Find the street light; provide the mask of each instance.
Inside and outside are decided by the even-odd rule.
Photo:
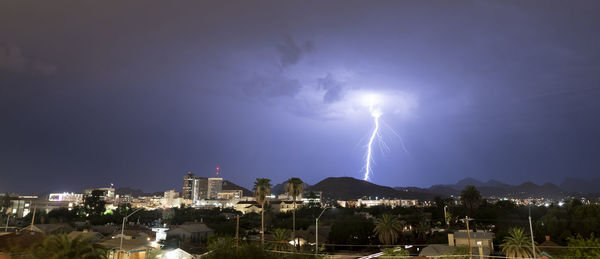
[[[135,213],[143,209],[144,208],[140,208],[134,211],[130,214],[124,217],[123,218],[122,228],[120,240],[119,254],[118,258],[120,258],[120,255],[122,250],[122,246],[124,233],[124,229],[125,223],[128,217],[132,216]]]
[[[329,207],[325,207],[323,210],[315,220],[316,227],[315,236],[315,255],[318,255],[318,221],[319,219]]]

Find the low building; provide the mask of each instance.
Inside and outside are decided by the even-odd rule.
[[[112,203],[115,199],[115,189],[112,187],[108,187],[104,188],[92,188],[84,190],[84,197],[89,196],[90,196],[94,193],[95,193],[99,194],[100,198],[104,200],[109,203]]]
[[[24,217],[33,211],[33,204],[38,201],[38,196],[9,196],[10,204],[6,212],[12,214],[13,217],[20,218]]]
[[[28,250],[32,247],[37,244],[42,243],[46,236],[45,234],[40,232],[27,230],[24,230],[13,233],[6,234],[0,236],[0,258],[4,259],[5,258],[21,258],[21,253]]]
[[[545,241],[537,246],[538,247],[540,251],[539,258],[551,258],[556,255],[561,253],[561,249],[565,247],[563,247],[556,243],[552,241],[551,242],[550,236],[546,235],[545,237]]]
[[[191,254],[185,251],[180,248],[177,248],[172,250],[166,251],[163,253],[161,258],[168,258],[187,259],[193,259],[196,257]]]
[[[29,225],[21,230],[28,230],[42,233],[48,235],[67,234],[73,231],[74,230],[70,225],[63,223],[60,223],[56,224],[34,224],[33,226]]]
[[[294,208],[294,203],[293,201],[285,200],[281,200],[277,201],[272,201],[270,202],[271,208],[272,211],[282,213],[290,212],[295,209]],[[297,209],[303,206],[303,202],[301,201],[296,201],[296,209]]]
[[[167,239],[172,238],[177,238],[184,242],[188,242],[195,243],[206,240],[210,236],[214,235],[214,230],[208,228],[205,224],[201,223],[190,223],[192,224],[187,224],[172,226],[167,232],[166,230],[167,235]]]
[[[466,230],[460,230],[453,233],[448,233],[448,238],[449,246],[468,246],[470,241],[471,247],[476,247],[481,244],[482,246],[489,251],[494,251],[493,241],[494,237],[494,233],[485,231],[476,231],[478,232],[471,231],[467,232]]]
[[[235,210],[242,212],[243,214],[252,213],[260,213],[261,211],[261,205],[259,204],[255,201],[239,201],[235,206]]]
[[[69,238],[74,238],[79,237],[83,239],[90,239],[90,241],[94,242],[98,242],[102,240],[104,237],[103,235],[97,232],[89,231],[86,230],[82,231],[71,231],[68,235]]]
[[[146,258],[148,252],[154,249],[149,241],[142,239],[123,239],[121,245],[121,239],[119,238],[105,240],[99,243],[101,245],[108,249],[108,258],[133,259],[141,259]]]
[[[242,199],[243,191],[241,190],[222,190],[218,193],[217,194],[217,199],[232,200]]]
[[[465,248],[468,252],[469,242],[469,238],[473,255],[479,255],[486,256],[490,255],[493,250],[493,244],[494,234],[486,231],[472,231],[460,230],[453,233],[448,233],[448,244],[434,244],[426,246],[419,254],[420,257],[431,258],[438,258],[445,255],[451,255],[456,250],[460,248]]]

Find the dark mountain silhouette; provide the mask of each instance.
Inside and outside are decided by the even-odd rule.
[[[274,185],[271,189],[271,193],[277,195],[285,193],[285,182],[282,182],[282,183]],[[307,189],[311,186],[305,183],[305,187],[304,190],[309,190]]]
[[[468,185],[478,186],[482,186],[486,185],[482,182],[473,178],[469,178],[471,177],[460,180],[454,185],[461,189]]]
[[[600,188],[597,186],[600,186],[600,179],[590,179],[586,180],[577,178],[567,178],[559,185],[561,189],[570,192],[575,192],[591,194],[592,193],[600,193]]]
[[[531,182],[526,182],[520,185],[509,185],[496,180],[490,180],[486,182],[481,181],[471,178],[467,178],[457,182],[456,184],[442,185],[435,185],[423,190],[426,192],[433,193],[442,196],[451,196],[449,195],[459,196],[462,190],[468,185],[475,185],[483,197],[512,197],[516,198],[539,197],[544,197],[553,198],[564,197],[568,192],[553,184],[549,183],[542,185],[538,185]],[[401,189],[397,187],[396,189]]]
[[[242,190],[243,192],[243,196],[251,196],[253,195],[252,191],[249,190],[245,188],[235,184],[227,180],[224,180],[223,183],[222,190]]]
[[[341,199],[345,200],[350,199],[356,199],[364,197],[379,198],[392,198],[415,199],[431,199],[434,195],[429,193],[417,191],[416,190],[420,188],[399,190],[389,187],[375,184],[365,181],[350,177],[329,177],[308,188],[309,191],[319,191],[323,192],[323,196],[328,199]]]

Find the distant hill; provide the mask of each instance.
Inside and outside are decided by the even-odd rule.
[[[357,199],[363,197],[369,197],[373,198],[377,197],[382,198],[403,198],[410,199],[429,198],[434,196],[430,194],[407,189],[405,190],[399,190],[389,187],[375,184],[365,181],[350,177],[329,177],[308,188],[309,191],[319,191],[323,192],[323,196],[329,199]]]
[[[423,190],[426,192],[433,193],[442,196],[451,196],[449,195],[459,196],[462,190],[468,185],[475,185],[484,197],[496,196],[494,197],[512,197],[516,198],[537,197],[542,197],[555,198],[562,197],[570,192],[550,183],[539,185],[529,182],[524,183],[520,185],[510,185],[496,180],[492,180],[485,182],[471,178],[467,178],[457,182],[456,184],[439,185],[435,185]]]
[[[593,193],[597,194],[600,193],[600,188],[597,186],[600,186],[600,179],[591,179],[587,180],[575,178],[566,178],[559,186],[560,188],[566,191],[570,192],[574,192],[590,194]]]
[[[272,186],[271,191],[272,194],[277,195],[285,193],[285,182],[282,182],[282,183]],[[311,185],[305,183],[305,190],[307,190],[309,189]]]
[[[223,183],[222,190],[242,190],[243,192],[243,196],[252,196],[253,194],[251,191],[245,188],[235,184],[227,180],[224,180]]]

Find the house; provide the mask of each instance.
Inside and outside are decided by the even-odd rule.
[[[154,239],[154,235],[150,233],[149,234],[146,230],[136,229],[125,229],[123,232],[123,239],[127,240],[138,239],[143,239],[149,241]],[[121,237],[121,231],[117,231],[110,237],[113,239],[120,239]]]
[[[433,244],[426,247],[419,253],[419,256],[429,258],[436,258],[440,256],[452,254],[455,250],[463,247],[469,247],[469,238],[472,253],[475,255],[490,255],[493,250],[493,244],[494,234],[486,231],[472,231],[460,230],[453,233],[448,233],[448,244]]]
[[[194,257],[193,255],[185,251],[180,248],[178,248],[168,251],[166,251],[162,256],[162,257],[167,258],[189,259],[193,259]]]
[[[121,245],[121,238],[111,238],[98,243],[108,249],[108,258],[135,259],[145,259],[149,251],[153,249],[150,242],[145,239],[123,239]]]
[[[307,242],[314,245],[315,241],[315,225],[311,225],[305,230],[296,230],[296,236],[302,238]],[[331,230],[331,225],[324,225],[320,224],[319,227],[319,244],[323,244],[327,242],[328,240],[329,234]]]
[[[49,235],[63,234],[67,234],[74,230],[70,225],[63,223],[60,223],[56,224],[37,224],[33,225],[33,227],[30,225],[20,230],[28,230],[35,231]]]
[[[419,254],[420,257],[424,257],[426,258],[438,256],[451,254],[455,249],[455,247],[444,244],[433,244],[425,247]]]
[[[551,255],[555,255],[560,252],[561,246],[554,242],[550,240],[550,236],[546,235],[545,237],[545,241],[536,247],[540,250],[539,258],[550,258],[554,257]]]
[[[97,232],[91,232],[87,230],[83,230],[85,231],[73,231],[68,234],[68,237],[72,239],[78,237],[78,236],[82,238],[83,239],[88,239],[93,242],[98,242],[105,237],[101,234]]]
[[[290,212],[295,209],[294,208],[294,202],[292,201],[279,200],[277,201],[272,201],[270,202],[272,211],[277,212],[283,213]],[[296,201],[296,209],[300,208],[303,204],[303,202],[301,201]]]
[[[189,224],[186,224],[174,226],[169,230],[167,232],[167,239],[172,238],[177,238],[184,242],[190,242],[195,243],[206,240],[210,236],[214,235],[214,230],[208,228],[205,224],[201,223],[193,223]]]
[[[33,246],[37,244],[42,243],[46,236],[44,233],[37,231],[33,231],[26,229],[21,231],[7,234],[0,236],[0,259],[5,259],[12,258],[13,254],[19,254],[23,251],[27,250]]]
[[[467,232],[466,230],[460,230],[453,233],[448,233],[448,240],[449,246],[469,246],[469,238],[471,247],[476,247],[480,245],[485,249],[489,251],[493,251],[494,247],[493,245],[494,233],[485,231],[471,231]],[[489,255],[489,253],[486,254]]]
[[[92,231],[97,232],[105,236],[109,236],[118,231],[120,231],[121,227],[122,226],[110,225],[93,225],[95,226],[91,226],[90,229]]]
[[[239,201],[235,206],[235,210],[242,212],[243,214],[252,213],[260,213],[261,211],[261,206],[255,201]]]

